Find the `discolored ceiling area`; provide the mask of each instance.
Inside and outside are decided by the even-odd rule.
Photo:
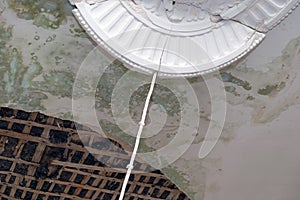
[[[73,7],[65,0],[0,0],[0,75],[1,135],[0,147],[1,161],[1,198],[7,199],[28,198],[35,193],[35,197],[67,195],[73,197],[95,195],[98,186],[111,188],[118,187],[113,185],[100,184],[100,179],[121,183],[122,179],[116,176],[125,172],[126,164],[119,162],[106,173],[100,161],[115,164],[107,158],[105,152],[113,153],[115,160],[129,158],[126,148],[131,150],[135,138],[121,130],[113,117],[111,104],[114,88],[128,71],[121,62],[110,59],[105,53],[97,54],[97,67],[77,80],[77,73],[87,56],[97,45],[81,27],[72,13]],[[161,187],[155,186],[163,195],[164,191],[174,191],[177,195],[183,192],[193,199],[198,200],[241,199],[245,200],[262,199],[298,199],[300,186],[299,169],[299,143],[300,83],[300,30],[299,25],[300,11],[298,6],[283,22],[268,33],[268,37],[246,57],[220,71],[218,80],[223,84],[226,95],[226,116],[224,129],[218,143],[206,159],[199,159],[198,154],[210,121],[211,114],[210,105],[211,100],[205,83],[202,78],[186,78],[198,95],[201,116],[200,127],[190,148],[173,163],[157,172],[145,170],[154,177],[163,177],[171,182]],[[139,150],[143,152],[156,150],[168,144],[177,134],[180,106],[174,94],[163,87],[157,87],[151,103],[152,111],[166,113],[167,118],[164,130],[142,140]],[[117,144],[112,148],[98,136],[93,140],[87,137],[80,143],[73,121],[83,124],[89,123],[89,118],[77,119],[73,114],[72,103],[74,99],[80,102],[86,102],[86,97],[95,93],[95,113],[104,134]],[[134,122],[138,122],[147,91],[147,84],[134,92],[129,105],[130,115]],[[137,185],[144,184],[152,186],[152,179],[141,179],[139,174],[134,179]],[[161,124],[163,120],[149,117],[147,123]],[[91,142],[90,155],[81,145]],[[83,127],[86,134],[103,133]],[[133,193],[143,195],[142,189],[131,187]],[[80,90],[73,94],[73,87],[76,80]],[[102,66],[108,66],[102,76],[98,76]],[[173,182],[181,190],[170,188]],[[141,75],[140,79],[148,81],[149,77]],[[100,147],[107,150],[99,152]],[[108,197],[112,194],[107,190]],[[62,137],[56,137],[58,132]]]

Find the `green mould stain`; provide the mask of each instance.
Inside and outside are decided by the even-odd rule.
[[[74,25],[76,24],[70,24],[69,29],[69,31],[73,36],[77,37],[88,38],[88,36],[84,29],[82,29],[78,24]]]
[[[237,87],[231,86],[225,86],[225,91],[232,94],[236,96],[240,96],[241,95],[237,93],[236,88]]]
[[[5,104],[12,106],[16,105],[20,105],[24,107],[24,109],[44,109],[41,105],[41,101],[47,98],[47,96],[35,90],[35,84],[33,81],[34,78],[40,74],[41,74],[42,68],[39,62],[32,60],[28,66],[24,65],[22,55],[18,49],[11,46],[6,43],[10,41],[12,34],[12,26],[6,26],[3,22],[0,26],[0,79],[4,81],[0,81],[0,90],[1,94],[0,99],[0,103]]]
[[[252,87],[249,82],[245,81],[242,80],[234,76],[230,73],[226,72],[222,72],[221,75],[221,77],[223,82],[227,82],[232,83],[245,89],[246,90],[251,90],[252,88]]]
[[[267,85],[266,87],[259,89],[257,93],[261,95],[267,95],[271,96],[277,93],[283,89],[286,85],[286,83],[285,82],[281,82],[281,83],[273,85]]]
[[[74,82],[75,75],[72,72],[58,71],[53,70],[46,74],[43,74],[44,81],[39,83],[39,89],[42,91],[47,92],[55,96],[62,97],[67,97],[71,98],[72,96],[72,90]]]
[[[6,105],[14,107],[21,107],[27,110],[45,110],[45,108],[42,104],[42,101],[48,99],[48,94],[56,96],[60,98],[68,97],[72,97],[72,88],[75,76],[72,72],[68,72],[53,70],[45,72],[39,61],[38,57],[33,54],[31,59],[28,64],[24,64],[22,53],[21,51],[10,44],[12,37],[12,27],[2,23],[0,26],[0,80],[2,80],[0,83],[0,103]],[[39,76],[40,80],[35,79]]]
[[[71,16],[72,7],[67,0],[8,0],[9,7],[14,10],[19,18],[27,20],[33,20],[33,24],[39,27],[47,28],[56,29],[61,25],[67,20],[67,16]]]

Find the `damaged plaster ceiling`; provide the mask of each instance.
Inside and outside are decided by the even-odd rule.
[[[74,11],[75,16],[95,41],[114,56],[123,61],[126,66],[146,72],[159,71],[165,76],[189,76],[207,73],[224,67],[241,58],[258,45],[266,35],[266,33],[288,16],[299,4],[299,0],[217,0],[213,1],[203,0],[111,0],[107,1],[101,0],[72,2],[77,8]]]

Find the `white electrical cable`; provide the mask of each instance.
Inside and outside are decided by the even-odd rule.
[[[136,138],[136,140],[133,152],[131,156],[130,162],[127,166],[127,172],[123,183],[122,188],[120,195],[119,200],[123,200],[128,182],[129,180],[135,159],[139,145],[142,132],[145,125],[145,121],[146,119],[147,113],[149,106],[151,97],[153,93],[154,88],[156,81],[158,73],[159,72],[155,72],[153,75],[150,87],[146,100],[143,111],[142,115],[141,120],[139,123],[139,129]]]

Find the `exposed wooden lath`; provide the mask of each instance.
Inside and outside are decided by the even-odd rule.
[[[95,199],[96,200],[113,200],[118,198],[122,184],[126,171],[126,167],[129,162],[131,149],[130,147],[118,139],[111,136],[108,139],[86,127],[71,121],[62,120],[57,118],[47,116],[37,112],[28,112],[0,107],[0,195],[2,200],[9,199],[28,199],[37,200],[41,199],[58,200],[80,199],[85,200]],[[166,177],[158,170],[156,170],[138,158],[135,164],[134,169],[127,188],[126,200],[162,199],[179,200],[186,200],[189,198],[182,192]],[[78,133],[80,130],[80,138]]]

